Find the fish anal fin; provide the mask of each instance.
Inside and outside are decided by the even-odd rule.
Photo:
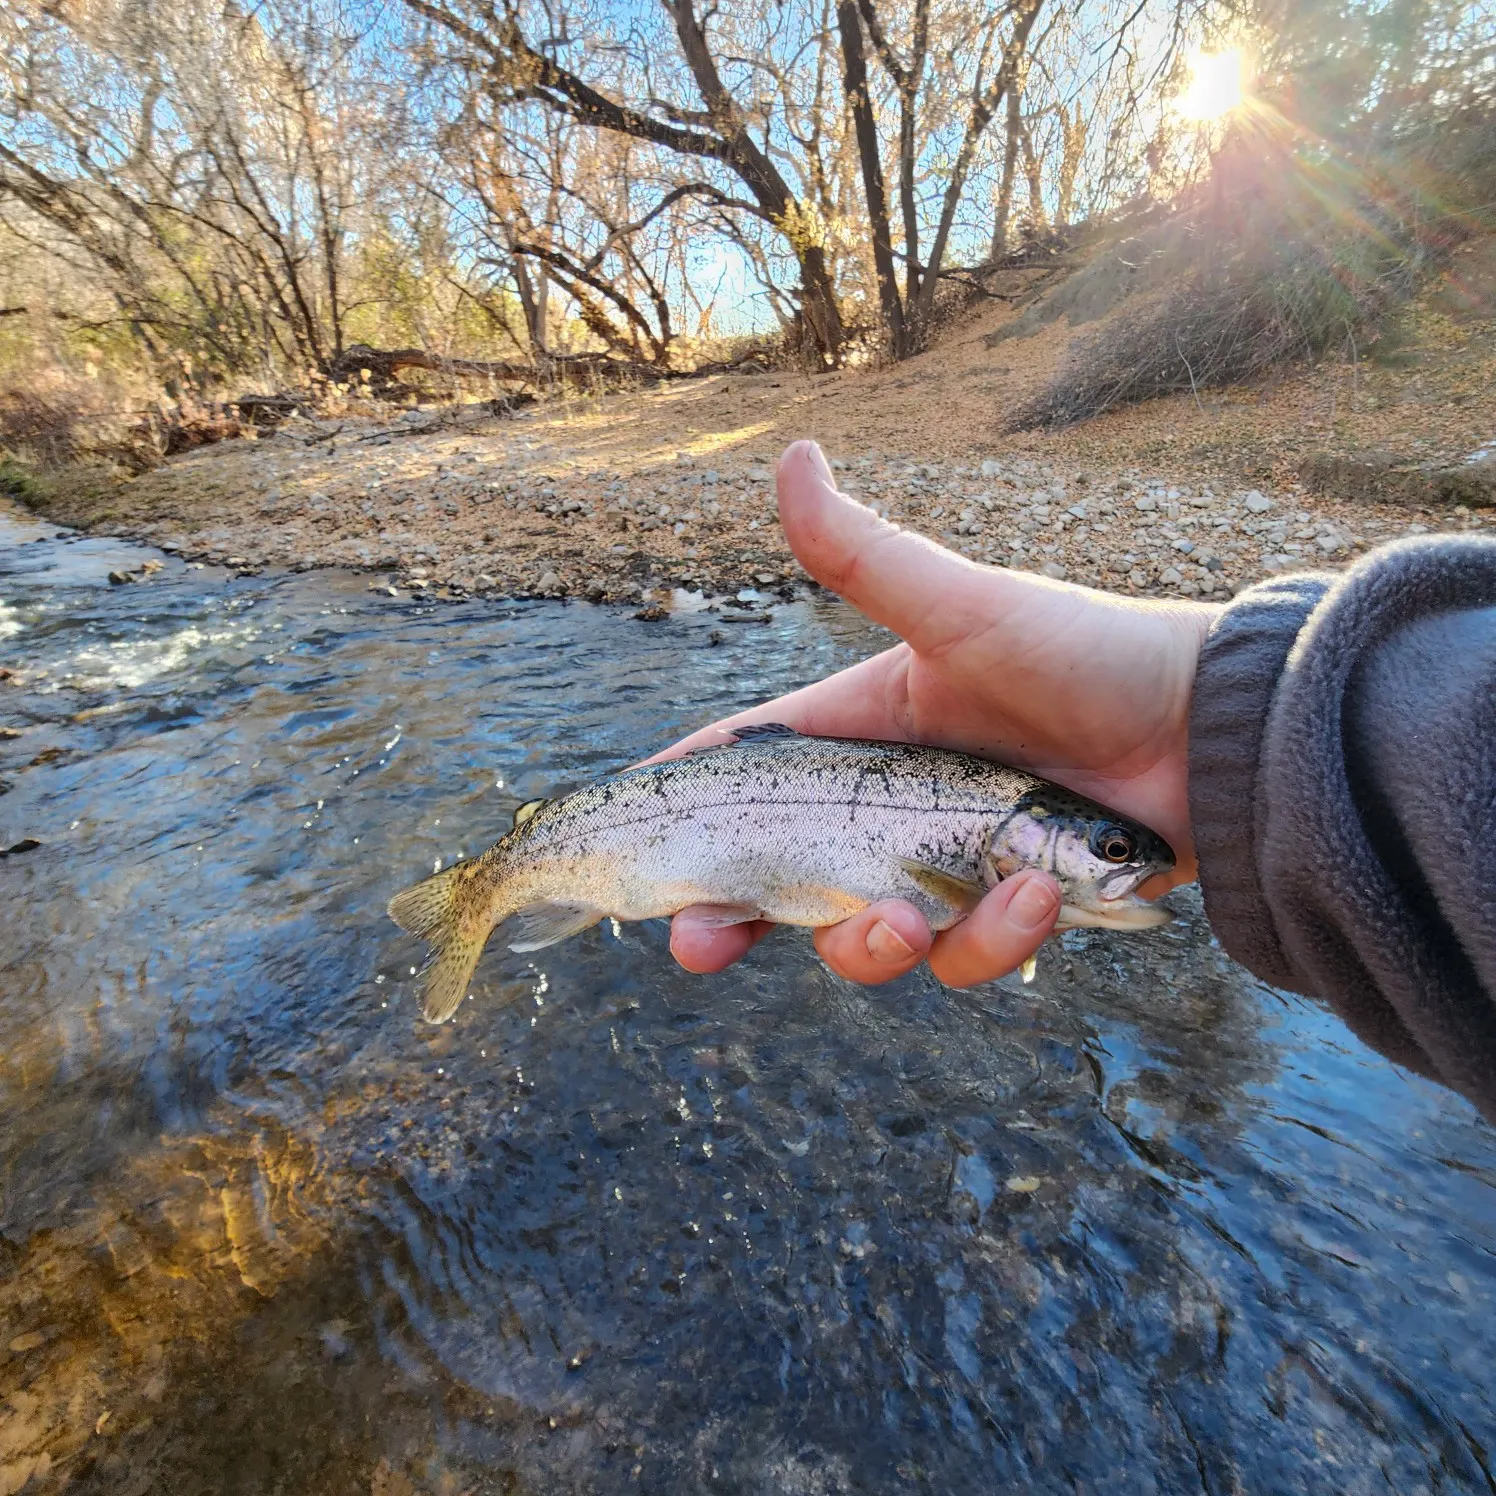
[[[800,736],[799,731],[781,723],[756,723],[736,726],[725,730],[734,736],[737,742],[753,742]]]
[[[578,904],[546,901],[529,905],[515,912],[504,924],[502,938],[511,951],[525,953],[536,951],[557,943],[594,925],[604,917],[605,911]]]
[[[969,913],[976,906],[987,891],[984,886],[974,881],[962,878],[918,860],[899,857],[894,859],[907,876],[928,895],[962,913]]]
[[[550,803],[547,799],[541,798],[527,802],[516,809],[511,830],[517,830],[526,824],[543,808]]]

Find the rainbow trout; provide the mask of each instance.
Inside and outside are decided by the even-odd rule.
[[[805,736],[773,723],[735,729],[735,741],[629,770],[556,800],[531,802],[517,810],[512,830],[491,848],[398,894],[388,905],[393,920],[433,948],[424,976],[424,1016],[437,1024],[452,1016],[464,995],[481,952],[496,927],[513,952],[539,951],[610,916],[623,922],[669,916],[690,905],[712,906],[705,918],[722,926],[761,918],[813,928],[842,921],[878,899],[897,897],[914,903],[937,932],[958,923],[992,885],[1022,868],[1041,867],[1056,877],[1064,894],[1059,927],[1147,928],[1170,917],[1135,894],[1139,884],[1175,866],[1172,849],[1151,830],[1042,778],[967,755],[918,745]]]

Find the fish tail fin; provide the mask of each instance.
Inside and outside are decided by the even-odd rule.
[[[388,901],[387,912],[396,924],[409,933],[435,943],[450,924],[455,914],[455,883],[463,864],[458,864],[406,888]]]
[[[392,897],[387,907],[389,915],[403,929],[429,942],[431,955],[420,975],[424,1018],[437,1025],[451,1017],[461,1002],[486,943],[498,921],[483,903],[462,896],[472,884],[472,863],[462,863],[434,875]]]

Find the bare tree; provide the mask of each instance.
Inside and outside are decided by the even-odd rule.
[[[348,318],[360,301],[348,285],[356,243],[386,174],[388,152],[371,149],[376,80],[358,54],[363,34],[317,0],[290,0],[249,13],[194,0],[157,15],[126,4],[34,10],[0,48],[6,129],[0,133],[0,207],[13,229],[67,244],[109,287],[122,317],[157,361],[176,362],[187,379],[255,369],[328,369],[344,348]]]
[[[724,83],[717,52],[693,0],[661,0],[673,31],[680,68],[673,81],[690,81],[696,100],[651,98],[640,106],[609,93],[600,80],[587,78],[563,59],[572,51],[566,15],[540,12],[550,29],[535,40],[517,4],[501,8],[439,0],[405,0],[413,10],[454,39],[458,63],[478,77],[495,102],[537,102],[591,128],[627,136],[683,157],[718,164],[738,179],[760,217],[780,232],[798,264],[803,317],[814,347],[826,361],[837,358],[843,337],[842,321],[824,245],[810,214],[781,171],[767,142],[755,134],[752,117]],[[642,76],[655,71],[649,58],[634,59]]]
[[[436,367],[525,364],[538,371],[581,356],[674,374],[705,357],[696,340],[706,327],[773,325],[816,366],[834,365],[878,329],[896,358],[924,347],[941,287],[961,267],[1007,247],[1021,187],[1033,226],[1100,213],[1154,179],[1174,140],[1153,103],[1161,70],[1218,0],[787,0],[772,6],[706,0],[406,0],[392,13],[326,0],[178,0],[165,10],[117,0],[74,6],[19,0],[0,14],[0,219],[38,255],[59,259],[111,299],[113,316],[160,371],[198,382],[257,372],[268,380],[342,368],[349,346],[426,350]]]
[[[994,116],[1016,86],[1025,64],[1028,42],[1045,0],[1013,0],[995,17],[985,17],[982,25],[958,17],[953,28],[955,41],[974,43],[969,74],[964,80],[965,107],[958,140],[934,218],[928,254],[921,251],[922,223],[916,196],[916,165],[920,144],[919,116],[930,36],[929,0],[915,0],[907,55],[900,58],[880,17],[875,0],[844,0],[837,10],[848,105],[854,117],[884,317],[891,334],[895,356],[901,357],[923,345],[951,236],[976,154]],[[895,90],[899,118],[898,153],[905,268],[904,288],[901,296],[893,281],[891,231],[883,186],[879,139],[867,83],[862,41],[864,27]]]

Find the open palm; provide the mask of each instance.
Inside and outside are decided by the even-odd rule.
[[[808,734],[913,741],[965,751],[1031,770],[1150,825],[1170,842],[1179,858],[1173,884],[1195,876],[1186,791],[1188,709],[1199,651],[1213,611],[1207,606],[1134,600],[1018,572],[981,566],[888,523],[839,492],[816,445],[800,441],[787,450],[778,469],[779,518],[791,547],[810,575],[905,641],[879,655],[773,702],[715,723],[668,750],[671,754],[722,740],[723,729],[749,721],[780,721]],[[1031,872],[1003,881],[961,925],[933,939],[916,909],[899,901],[883,901],[836,927],[817,932],[817,946],[832,968],[857,981],[886,981],[928,956],[937,975],[954,986],[993,978],[1021,963],[1052,930],[1059,894],[1045,874]],[[738,958],[768,927],[704,928],[685,910],[677,917],[671,946],[692,970],[716,970]]]

